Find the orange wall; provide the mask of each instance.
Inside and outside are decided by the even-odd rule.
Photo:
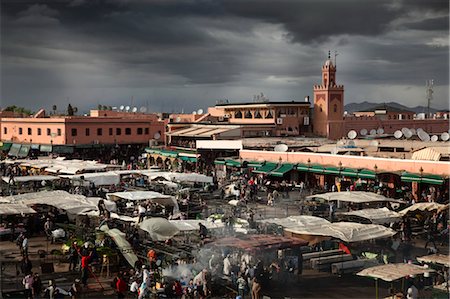
[[[414,173],[420,173],[420,168],[422,168],[424,173],[448,176],[450,175],[450,162],[438,161],[424,161],[414,160],[390,159],[370,157],[352,156],[346,156],[326,154],[291,152],[254,151],[256,150],[240,150],[240,156],[242,159],[255,161],[266,161],[279,163],[281,158],[283,163],[302,163],[307,164],[309,159],[311,164],[318,164],[339,167],[339,162],[342,162],[342,167],[357,168],[362,168],[373,170],[375,165],[380,173],[382,171],[389,172],[408,171]]]

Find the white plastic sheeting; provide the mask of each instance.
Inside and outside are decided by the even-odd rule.
[[[113,201],[108,200],[98,197],[86,197],[86,200],[90,203],[98,207],[98,204],[100,200],[103,200],[108,211],[113,212],[117,211],[117,204]]]
[[[449,255],[439,254],[431,254],[433,255],[429,255],[415,258],[420,262],[427,263],[431,263],[436,264],[443,265],[447,267],[450,267],[450,259]]]
[[[345,191],[343,192],[331,192],[320,194],[311,195],[306,197],[306,201],[307,200],[319,199],[327,201],[335,201],[356,203],[360,203],[383,202],[402,202],[397,200],[388,198],[387,197],[370,192],[358,191]]]
[[[109,193],[106,195],[109,200],[115,201],[121,199],[129,201],[136,201],[151,200],[156,203],[166,206],[173,206],[174,208],[173,212],[175,214],[179,213],[179,208],[177,200],[173,196],[167,195],[152,191],[134,191],[128,192],[121,192]]]
[[[152,180],[156,178],[161,177],[169,181],[178,182],[184,182],[209,183],[213,183],[213,179],[212,177],[201,174],[193,173],[186,173],[164,172],[148,172],[146,173],[142,173],[147,176],[148,176],[150,180]]]
[[[125,235],[126,234],[117,229],[109,229],[108,226],[104,225],[99,229],[101,230],[111,238],[116,244],[124,257],[127,261],[131,267],[134,267],[136,262],[138,261],[138,258],[134,252],[130,243],[126,240]]]
[[[380,225],[372,224],[364,224],[349,222],[339,222],[331,223],[325,219],[319,217],[309,216],[295,216],[282,219],[270,219],[264,220],[261,222],[273,223],[284,227],[285,231],[296,234],[322,236],[327,236],[339,239],[346,242],[355,242],[373,239],[391,237],[397,233],[393,230]]]
[[[420,275],[431,272],[435,272],[435,270],[420,266],[412,264],[407,264],[402,263],[398,264],[388,264],[367,268],[357,273],[358,276],[362,276],[374,278],[379,279],[390,282],[406,277],[414,275]]]
[[[369,220],[374,224],[382,224],[396,222],[400,221],[402,216],[398,213],[390,210],[388,208],[384,207],[385,208],[375,209],[366,209],[348,212],[341,213],[341,215],[357,216],[358,217],[364,218]]]
[[[57,180],[60,178],[56,176],[46,175],[35,175],[33,176],[18,176],[14,177],[14,181],[20,183],[28,182],[33,181],[48,181]],[[9,182],[9,177],[2,177],[3,181],[7,183]]]
[[[28,214],[32,214],[36,213],[36,211],[29,207],[23,204],[18,204],[2,203],[4,204],[0,204],[0,215],[15,215]]]
[[[96,186],[115,185],[120,183],[120,175],[111,171],[109,172],[87,173],[83,174],[73,175],[60,175],[60,177],[69,179],[75,181],[81,181],[82,179],[91,183],[94,183]]]
[[[400,215],[405,215],[409,212],[416,211],[427,211],[442,210],[448,208],[448,205],[430,202],[422,202],[420,203],[416,203],[400,211],[399,212]]]
[[[209,230],[215,229],[222,228],[224,227],[224,223],[222,221],[218,220],[213,222],[214,221],[206,220],[168,220],[171,224],[175,225],[178,230],[183,232],[192,231],[199,231],[199,223],[202,223]]]
[[[148,218],[141,222],[138,226],[143,230],[149,233],[151,239],[155,241],[165,241],[172,238],[179,233],[179,229],[173,224],[166,219],[158,217]]]

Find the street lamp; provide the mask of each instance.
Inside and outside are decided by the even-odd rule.
[[[281,166],[282,162],[282,157],[279,157],[279,163]]]

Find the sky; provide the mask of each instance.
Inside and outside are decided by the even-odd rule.
[[[381,103],[393,101],[410,107],[426,105],[425,82],[430,79],[434,80],[433,108],[449,109],[449,0],[272,0],[197,0],[51,0],[42,1],[20,0],[1,0],[0,69],[0,107],[11,105],[23,106],[35,111],[40,108],[50,109],[54,104],[62,111],[70,103],[81,111],[87,111],[101,104],[109,106],[147,106],[150,111],[179,112],[189,113],[195,110],[215,105],[217,100],[227,99],[231,102],[253,101],[253,95],[263,93],[270,101],[303,100],[306,95],[312,96],[312,85],[320,83],[321,68],[330,50],[333,58],[337,50],[337,83],[345,86],[345,103],[368,101]]]

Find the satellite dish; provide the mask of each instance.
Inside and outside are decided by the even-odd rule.
[[[177,124],[178,123],[181,122],[181,117],[178,116],[176,119]]]
[[[348,146],[355,147],[356,145],[354,141],[352,140],[351,139],[348,143]]]
[[[117,110],[117,108],[118,107],[114,106],[113,105],[112,110]]]
[[[370,133],[368,134],[372,135],[376,135],[377,131],[374,129],[370,130]]]
[[[137,107],[133,107],[132,110],[133,113],[135,113],[139,110],[138,109]]]
[[[405,138],[409,139],[410,138],[414,135],[412,133],[407,127],[404,133]]]
[[[400,139],[403,135],[402,131],[398,130],[394,132],[394,136],[396,139]]]
[[[378,136],[379,135],[384,134],[384,129],[382,128],[378,128],[377,131]]]
[[[130,110],[130,106],[126,106],[125,109],[127,112]]]
[[[360,135],[364,136],[367,135],[368,132],[367,129],[361,129],[360,134]]]
[[[119,107],[120,111],[123,111],[125,107],[126,106],[122,105]]]
[[[379,144],[378,141],[374,140],[370,142],[370,146],[377,147],[378,147]]]
[[[450,134],[447,132],[443,132],[441,135],[441,140],[444,141],[448,141],[450,138]]]
[[[430,137],[431,142],[437,142],[439,138],[438,137],[437,135],[433,135],[432,137],[431,135],[431,139]]]
[[[203,114],[203,109],[198,109],[197,112],[197,114]]]
[[[147,110],[147,108],[143,106],[139,108],[139,110],[141,113],[145,113]]]
[[[419,139],[425,142],[429,142],[431,138],[430,137],[428,133],[423,130],[422,130],[418,132],[418,135]]]
[[[275,146],[274,149],[275,152],[286,152],[288,150],[288,146],[285,144],[279,144]]]
[[[192,114],[195,115],[198,113],[195,111],[193,111]]]
[[[348,132],[347,137],[350,139],[355,139],[357,136],[357,132],[354,130],[352,130]]]
[[[156,132],[153,137],[155,138],[153,139],[160,139],[161,136],[160,133]]]
[[[416,135],[417,134],[416,129],[412,128],[410,130],[412,134],[412,135]]]

